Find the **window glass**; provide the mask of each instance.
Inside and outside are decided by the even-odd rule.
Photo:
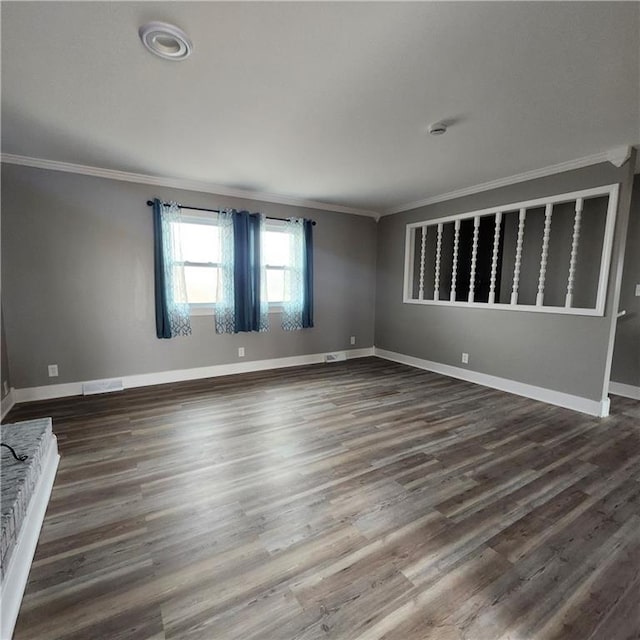
[[[291,266],[290,241],[289,235],[285,229],[274,225],[263,234],[262,258],[266,268],[267,299],[269,303],[280,303],[285,301],[285,282],[287,277],[287,273]]]
[[[210,262],[216,263],[220,261],[219,250],[219,230],[217,226],[212,224],[181,223],[179,231],[181,240],[183,260],[187,262],[207,263]]]
[[[284,291],[285,269],[267,269],[267,298],[269,302],[281,302],[285,300]]]
[[[188,301],[191,304],[214,303],[217,299],[218,271],[218,267],[185,266],[185,278]]]
[[[277,231],[267,230],[264,235],[263,257],[265,264],[272,266],[285,266],[290,264],[290,258],[289,235],[284,231]]]

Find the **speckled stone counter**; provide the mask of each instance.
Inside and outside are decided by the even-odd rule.
[[[1,552],[0,575],[4,578],[9,559],[16,544],[17,539],[33,494],[42,471],[42,466],[47,452],[53,440],[51,418],[46,418],[10,424],[0,425],[1,441],[15,448],[17,455],[28,455],[26,462],[18,462],[5,447],[0,448],[1,453],[0,472],[1,539]]]

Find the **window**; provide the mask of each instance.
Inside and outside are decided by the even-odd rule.
[[[404,303],[446,305],[586,315],[604,315],[605,300],[617,205],[618,185],[601,187],[422,222],[407,224],[406,231],[404,288]]]
[[[182,260],[175,263],[176,267],[183,266],[186,286],[186,299],[180,302],[188,302],[192,312],[210,313],[211,308],[218,300],[218,289],[220,281],[220,239],[217,218],[211,215],[202,215],[197,212],[184,209],[181,223],[172,223],[174,239],[180,244]],[[287,299],[285,289],[285,273],[291,266],[290,234],[286,231],[283,222],[267,220],[267,230],[262,236],[262,257],[266,275],[267,299],[270,305],[277,306]]]
[[[266,271],[267,299],[270,304],[281,303],[288,300],[289,293],[285,287],[285,274],[291,267],[291,259],[290,236],[282,224],[273,224],[269,221],[263,237],[262,256]]]
[[[172,223],[174,227],[173,234],[181,244],[182,262],[175,263],[184,267],[187,302],[192,305],[211,305],[217,301],[218,277],[218,271],[220,258],[219,231],[215,220],[193,219],[184,215],[182,223]]]

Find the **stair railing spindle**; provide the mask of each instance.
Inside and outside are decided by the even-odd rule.
[[[474,226],[472,246],[469,293],[468,296],[468,302],[474,302],[475,279],[476,273],[477,254],[478,246],[478,241],[480,220],[479,216],[474,216]]]
[[[567,286],[567,290],[565,302],[565,307],[570,308],[573,303],[573,296],[576,268],[580,233],[581,227],[581,218],[583,207],[583,198],[578,198],[575,203],[575,211],[573,231]]]
[[[536,299],[536,306],[543,306],[544,298],[544,291],[546,275],[548,256],[549,243],[551,226],[553,204],[547,204],[545,208],[545,221],[544,225],[542,249],[541,253],[540,266],[538,285],[538,289]]]

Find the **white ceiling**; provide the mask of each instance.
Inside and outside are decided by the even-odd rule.
[[[274,193],[373,211],[385,211],[450,191],[606,151],[614,146],[640,143],[640,3],[595,2],[515,3],[339,2],[68,2],[2,2],[2,152],[152,175],[199,180],[232,188]],[[191,35],[195,53],[185,62],[169,62],[148,54],[137,37],[138,26],[152,20],[172,21]],[[424,133],[428,124],[438,119],[451,122],[448,134],[435,138]]]

